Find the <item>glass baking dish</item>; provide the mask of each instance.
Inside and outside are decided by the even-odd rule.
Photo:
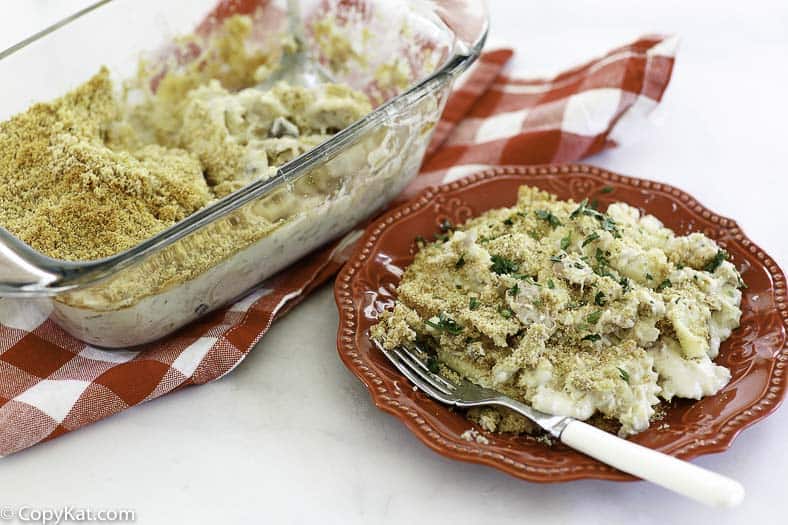
[[[483,46],[488,24],[483,0],[297,0],[309,55],[338,80],[366,93],[373,104],[373,111],[311,150],[281,166],[272,178],[252,182],[130,249],[104,259],[75,262],[47,258],[0,227],[0,297],[28,299],[69,333],[92,345],[108,348],[130,347],[159,339],[189,322],[243,295],[257,284],[323,244],[343,234],[394,198],[417,172],[454,80],[477,58]],[[4,96],[0,104],[0,121],[22,111],[34,102],[54,99],[87,79],[105,64],[116,79],[130,78],[135,73],[141,50],[166,54],[177,34],[207,35],[218,22],[234,13],[252,16],[254,29],[248,46],[269,46],[287,30],[286,0],[204,0],[104,0],[0,53],[0,77],[4,79]]]

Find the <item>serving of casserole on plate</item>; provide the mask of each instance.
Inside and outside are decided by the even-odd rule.
[[[786,292],[784,275],[772,260],[748,240],[734,222],[710,212],[685,193],[666,185],[621,176],[586,166],[499,168],[429,191],[374,223],[337,280],[335,293],[340,313],[338,348],[344,363],[366,384],[377,406],[400,418],[425,444],[450,457],[491,465],[522,478],[538,481],[557,481],[590,477],[627,480],[632,478],[530,431],[526,423],[504,412],[453,412],[412,388],[375,347],[373,338],[385,346],[415,345],[432,351],[433,365],[525,401],[544,411],[588,420],[646,446],[683,458],[725,450],[739,431],[773,411],[785,393]]]

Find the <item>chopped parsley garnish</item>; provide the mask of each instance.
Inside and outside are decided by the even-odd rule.
[[[535,213],[538,219],[547,221],[550,226],[554,228],[560,226],[562,224],[558,218],[551,212],[547,210],[537,210]]]
[[[595,199],[592,199],[588,206],[590,208],[594,210],[597,210],[599,205],[599,202],[597,198],[593,198]]]
[[[439,371],[439,362],[436,356],[430,354],[427,358],[426,363],[428,370],[433,373],[438,373]]]
[[[509,217],[503,221],[503,224],[507,226],[512,226],[514,223],[512,217]]]
[[[597,248],[595,252],[596,267],[594,269],[595,273],[601,276],[608,276],[612,278],[613,276],[608,269],[609,261],[607,257],[611,253]]]
[[[457,335],[462,332],[463,328],[462,326],[456,323],[456,322],[443,312],[439,315],[439,320],[437,323],[430,320],[429,319],[425,321],[426,324],[437,330],[447,332],[452,335]]]
[[[510,296],[516,296],[519,292],[520,291],[518,282],[517,284],[516,282],[515,285],[508,289],[507,292]]]
[[[599,191],[602,193],[606,193],[604,194],[611,193],[615,190],[614,189],[612,186],[605,186]]]
[[[628,383],[629,383],[630,376],[626,370],[620,367],[617,367],[621,379]]]
[[[656,289],[657,291],[661,291],[665,289],[665,288],[672,287],[672,283],[669,279],[665,279],[658,285]]]
[[[520,266],[518,264],[504,257],[498,255],[494,255],[491,257],[492,263],[490,270],[499,275],[504,274],[510,274],[516,272]]]
[[[716,253],[713,259],[706,264],[703,269],[708,272],[714,273],[718,267],[722,264],[722,262],[728,259],[728,255],[726,251],[719,249]]]
[[[426,244],[426,242],[425,238],[421,235],[417,235],[415,238],[415,241],[416,245],[420,247]]]
[[[610,232],[616,239],[621,237],[614,220],[608,216],[596,210],[598,203],[595,198],[592,204],[589,204],[588,199],[584,199],[574,211],[570,215],[570,219],[573,219],[581,215],[587,215],[595,218],[599,220],[603,229]]]
[[[607,300],[605,298],[605,294],[601,291],[599,291],[595,296],[594,301],[596,305],[600,306],[604,306],[607,304]]]
[[[582,243],[582,247],[584,247],[600,238],[599,234],[597,232],[593,232],[592,234],[586,237]]]
[[[437,330],[441,330],[442,328],[439,321],[437,324],[430,319],[426,319],[428,320],[425,320],[425,324]]]
[[[609,260],[607,259],[606,252],[598,248],[597,248],[595,252],[595,258],[597,263],[601,265],[607,265],[609,264]]]
[[[449,238],[449,234],[447,233],[443,233],[439,234],[436,234],[435,236],[435,240],[437,241],[441,241],[445,243]]]
[[[594,269],[595,273],[601,277],[610,277],[611,279],[615,279],[615,275],[610,272],[608,268],[604,267],[596,267],[598,268]]]
[[[579,205],[570,215],[570,218],[575,218],[581,215],[585,215],[593,217],[600,221],[602,221],[606,216],[595,209],[597,203],[589,204],[587,197]]]
[[[565,237],[561,239],[560,243],[560,247],[562,250],[566,250],[569,246],[571,242],[571,233],[570,233],[565,236]]]
[[[538,232],[534,230],[532,230],[528,232],[528,235],[535,240],[540,240],[541,238]]]
[[[471,310],[477,310],[480,304],[478,298],[472,296],[469,300],[469,309]]]
[[[588,204],[588,199],[584,199],[579,205],[570,215],[570,219],[573,219],[584,213]]]
[[[617,228],[615,221],[611,217],[604,216],[603,220],[601,225],[603,229],[611,233],[614,238],[620,238],[621,236]]]
[[[596,324],[598,320],[599,320],[602,314],[602,310],[596,310],[590,314],[586,317],[586,321],[590,324]]]
[[[452,231],[453,227],[452,223],[447,219],[445,219],[440,223],[439,227],[441,232],[446,233]]]
[[[619,279],[619,283],[622,288],[624,293],[628,292],[630,289],[630,282],[628,278],[622,276],[620,280]]]
[[[503,317],[507,319],[510,319],[514,314],[512,310],[506,307],[501,307],[498,311],[501,315]]]
[[[455,268],[458,269],[462,268],[465,264],[466,263],[465,259],[465,255],[463,252],[459,257],[455,264]]]
[[[588,216],[592,217],[601,222],[606,218],[605,214],[602,213],[598,211],[589,205],[588,205],[584,211],[584,214]]]
[[[646,273],[645,276],[646,279],[649,280],[653,280],[653,276],[649,273]]]
[[[563,258],[564,258],[564,254],[559,254],[550,257],[550,261],[559,263],[562,262]]]
[[[590,333],[580,339],[583,341],[595,342],[601,340],[601,336],[600,335],[595,333]]]
[[[547,287],[550,289],[554,289],[555,287],[555,285],[552,279],[548,279],[547,282]]]

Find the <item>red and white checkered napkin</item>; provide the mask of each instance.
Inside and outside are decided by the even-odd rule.
[[[270,324],[338,271],[361,233],[357,230],[341,241],[319,251],[266,282],[244,300],[205,317],[164,340],[128,351],[106,351],[88,346],[65,333],[28,301],[0,299],[0,456],[7,455],[188,385],[200,384],[217,379],[233,369],[269,328]],[[510,50],[488,51],[461,79],[449,101],[421,173],[404,194],[405,199],[427,186],[450,181],[489,165],[542,163],[577,160],[628,138],[660,100],[671,76],[676,39],[654,36],[641,39],[550,80],[516,80],[499,74],[512,54]]]

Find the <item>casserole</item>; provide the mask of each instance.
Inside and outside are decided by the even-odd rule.
[[[249,289],[316,248],[342,234],[389,202],[416,174],[455,77],[473,62],[483,46],[488,21],[480,0],[378,0],[361,3],[299,1],[309,52],[336,80],[368,95],[373,111],[309,151],[280,166],[272,177],[254,182],[218,200],[136,246],[100,260],[66,261],[46,257],[4,230],[0,230],[0,297],[40,297],[35,303],[70,334],[92,345],[111,348],[134,346],[157,339],[246,293]],[[0,54],[0,72],[10,80],[0,113],[6,119],[34,102],[56,97],[106,64],[115,78],[132,78],[142,49],[153,47],[158,60],[173,54],[172,37],[177,34],[206,35],[229,15],[243,14],[252,17],[254,39],[247,43],[265,50],[281,41],[286,27],[285,2],[245,1],[153,3],[124,0],[103,1]],[[176,56],[181,65],[197,56]]]
[[[540,412],[583,420],[597,416],[618,427],[621,437],[641,432],[660,416],[659,403],[675,397],[697,399],[715,394],[730,381],[730,370],[714,363],[721,343],[739,326],[741,290],[745,285],[724,249],[700,232],[678,235],[653,216],[617,200],[599,209],[591,197],[578,202],[557,199],[554,194],[525,185],[518,188],[515,206],[490,210],[461,224],[443,224],[445,232],[433,242],[423,242],[397,287],[397,305],[381,314],[381,321],[371,328],[372,337],[388,350],[403,348],[426,351],[434,368],[456,375],[525,403]],[[503,432],[529,431],[528,420],[490,407],[470,414],[485,430]],[[614,186],[605,186],[602,194],[615,193]]]

